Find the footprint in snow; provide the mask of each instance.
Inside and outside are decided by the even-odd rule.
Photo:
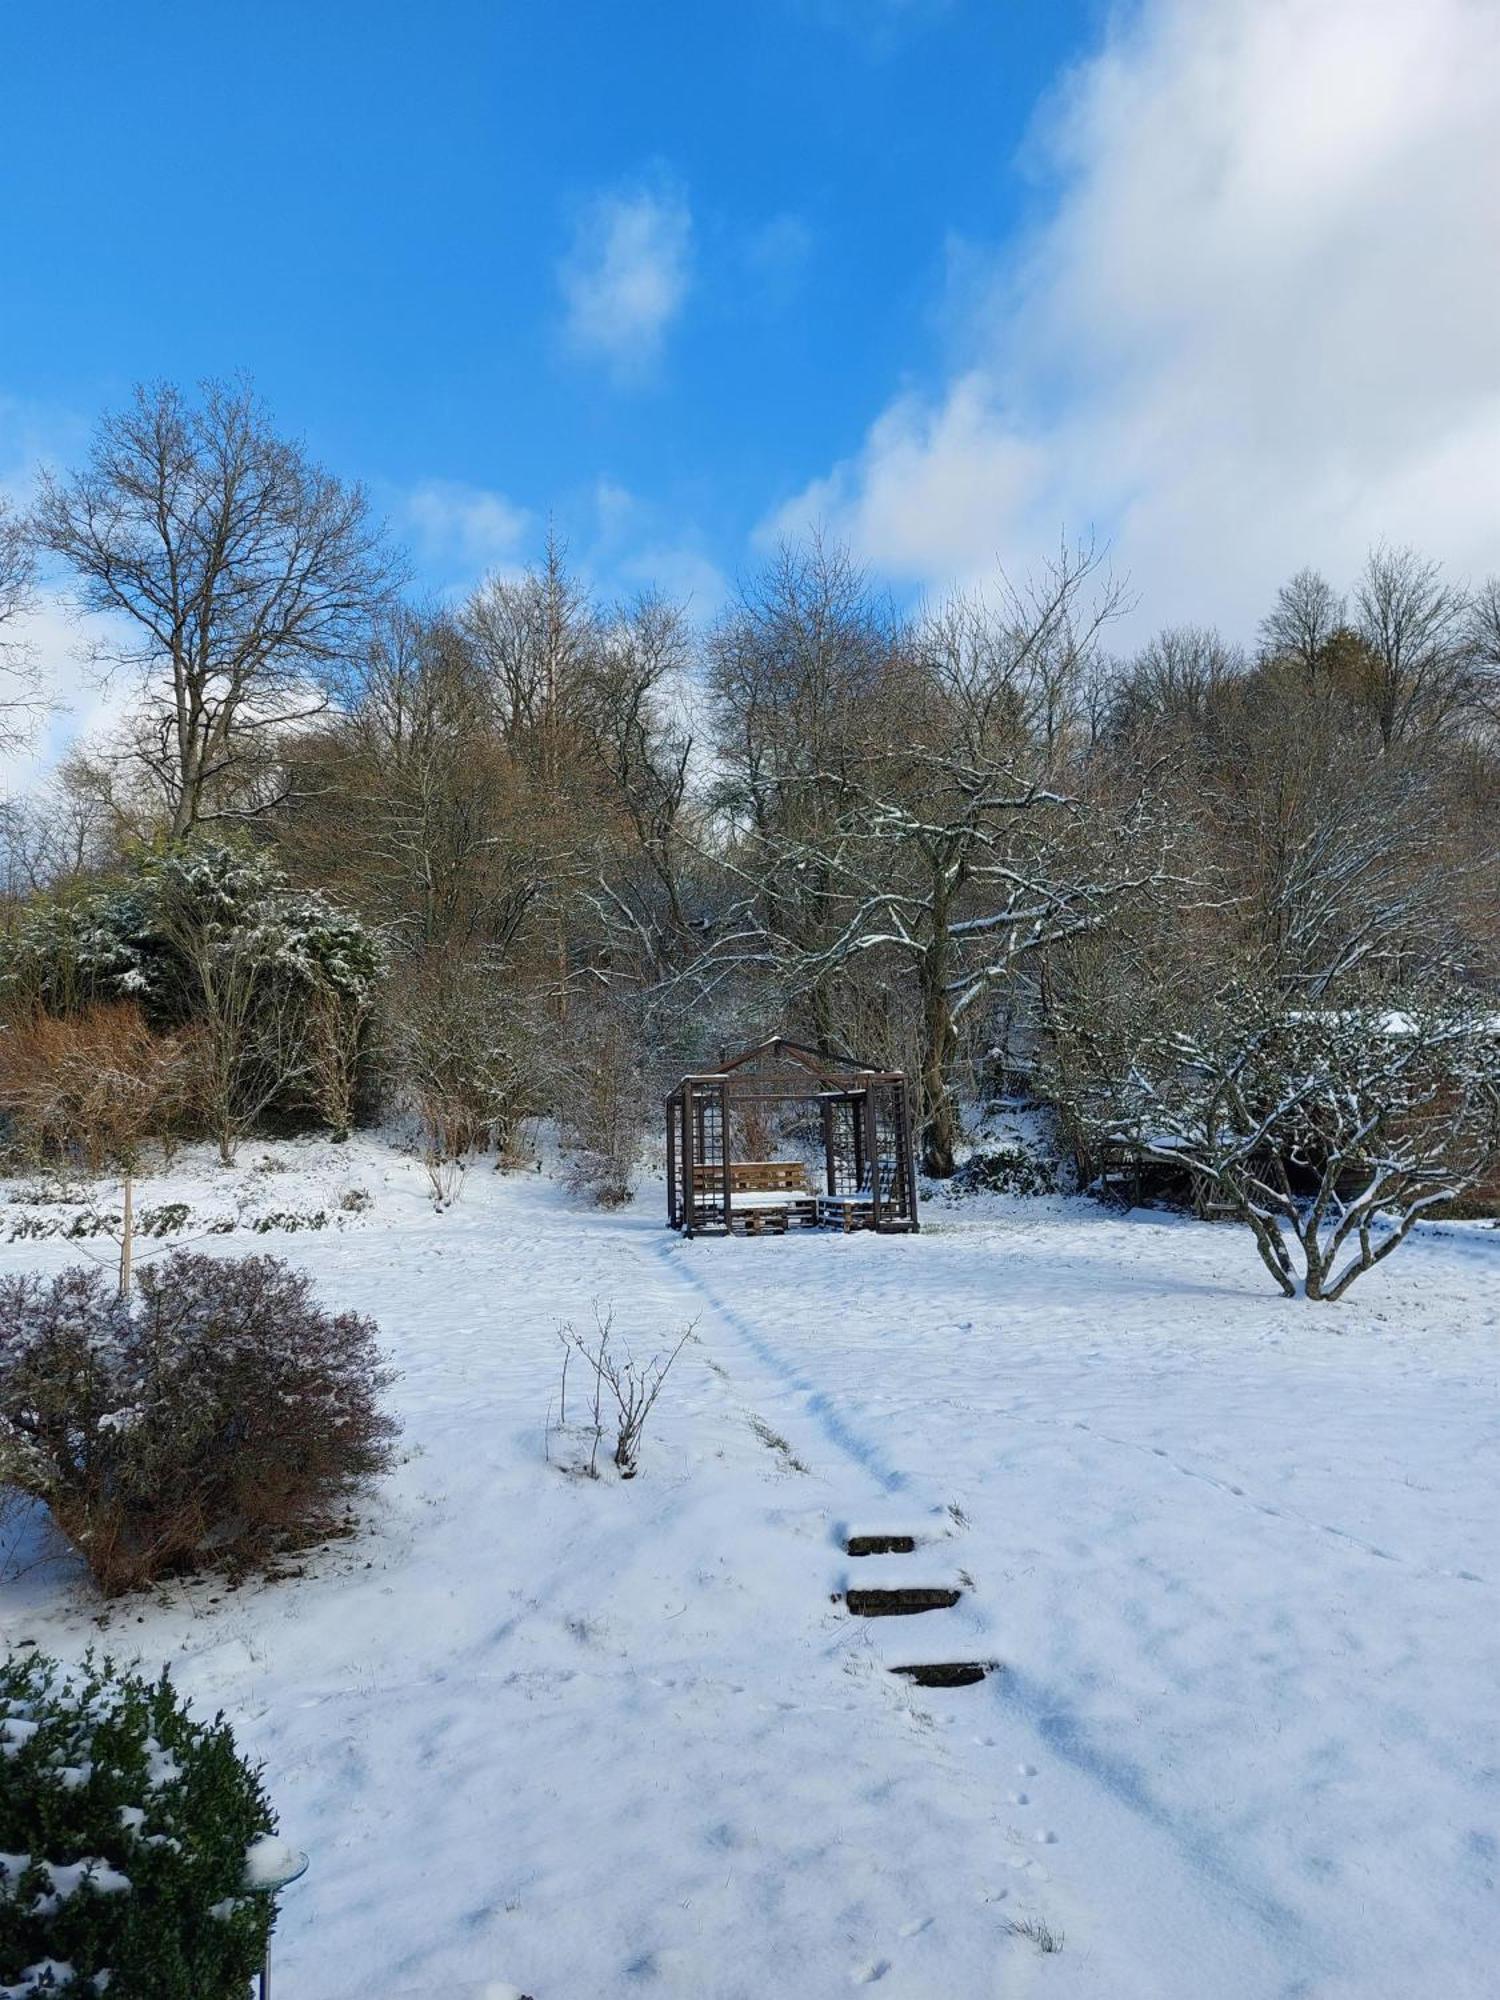
[[[889,1960],[877,1959],[855,1969],[851,1974],[851,1985],[866,1985],[875,1983],[883,1978],[890,1969]]]
[[[934,1920],[931,1916],[925,1916],[911,1921],[902,1926],[899,1933],[904,1939],[917,1936],[931,1926]]]

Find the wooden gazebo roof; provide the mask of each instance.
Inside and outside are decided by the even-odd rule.
[[[786,1036],[776,1036],[735,1055],[721,1059],[719,1064],[693,1072],[691,1080],[722,1079],[727,1097],[740,1101],[810,1098],[829,1092],[863,1091],[873,1082],[894,1079],[894,1073],[841,1053],[814,1050]],[[679,1084],[670,1096],[676,1097],[683,1086]]]

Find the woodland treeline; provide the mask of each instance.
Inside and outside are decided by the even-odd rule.
[[[968,1104],[1022,1074],[1051,1097],[1083,1167],[1133,1120],[1143,1134],[1188,1041],[1246,1021],[1459,1020],[1478,1049],[1497,976],[1496,832],[1500,745],[1500,584],[1467,585],[1415,550],[1382,545],[1347,579],[1298,571],[1267,605],[1252,645],[1181,626],[1123,653],[1115,639],[1128,594],[1097,549],[1064,547],[1040,571],[914,609],[898,607],[831,541],[778,549],[706,625],[659,593],[603,603],[554,543],[525,575],[495,575],[459,604],[422,603],[361,490],[314,465],[241,384],[148,388],[101,422],[82,464],[44,477],[32,510],[0,526],[0,608],[18,614],[41,573],[94,613],[96,667],[132,689],[128,719],[110,739],[80,745],[46,786],[4,809],[6,1088],[13,1118],[28,1117],[17,1050],[36,1072],[39,1040],[97,1047],[128,1042],[172,1073],[139,1100],[232,1144],[266,1119],[316,1117],[339,1128],[395,1099],[417,1108],[438,1151],[505,1141],[524,1117],[556,1114],[597,1187],[618,1192],[660,1081],[776,1027],[907,1070],[918,1082],[924,1168],[952,1173]],[[36,696],[15,646],[7,657],[14,722]]]

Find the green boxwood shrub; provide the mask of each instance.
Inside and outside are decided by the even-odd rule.
[[[221,1716],[208,1725],[192,1719],[165,1676],[154,1684],[91,1658],[70,1676],[43,1655],[14,1652],[0,1663],[0,1994],[9,2000],[45,1994],[75,2000],[245,2000],[273,1921],[272,1898],[244,1893],[247,1849],[276,1829],[258,1770],[241,1757]]]

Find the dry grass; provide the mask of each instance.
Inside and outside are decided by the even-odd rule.
[[[1062,1952],[1065,1940],[1061,1931],[1054,1931],[1042,1917],[1033,1915],[1022,1918],[1013,1918],[1005,1920],[1004,1929],[1008,1935],[1028,1940],[1041,1955],[1051,1955]]]
[[[109,1162],[129,1161],[142,1142],[168,1128],[186,1107],[192,1067],[188,1037],[153,1034],[134,1004],[96,1004],[68,1017],[34,1013],[0,1027],[0,1108],[11,1120],[19,1146],[35,1158],[75,1159],[95,1172]]]

